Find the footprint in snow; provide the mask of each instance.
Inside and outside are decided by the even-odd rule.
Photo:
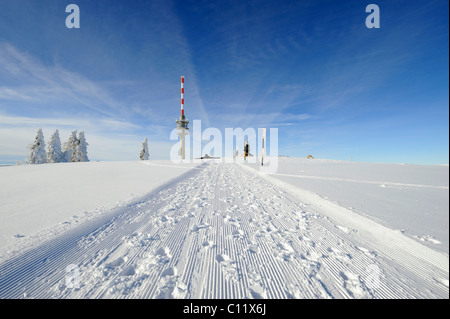
[[[377,253],[366,248],[358,246],[354,246],[355,248],[356,249],[364,253],[366,256],[371,257],[376,257],[377,255]]]
[[[192,232],[197,232],[201,229],[204,229],[212,227],[208,224],[206,223],[202,223],[200,224],[195,224],[192,228]]]
[[[161,218],[161,222],[163,223],[167,223],[172,224],[174,220],[172,217],[166,216],[162,216]]]
[[[315,248],[316,244],[313,240],[305,236],[300,236],[297,238],[309,247],[314,248]]]
[[[303,296],[302,291],[304,291],[302,287],[296,284],[292,284],[292,283],[287,286],[286,291],[285,289],[288,299],[301,299]]]
[[[161,273],[162,278],[163,277],[170,276],[176,276],[177,274],[177,268],[175,267],[170,267],[166,269]]]
[[[134,266],[132,265],[130,265],[128,266],[122,270],[119,274],[119,276],[132,276],[136,274],[136,271]]]
[[[338,249],[330,247],[326,249],[330,254],[330,256],[342,261],[347,261],[352,259],[352,258],[351,254],[343,252]]]
[[[248,250],[251,252],[256,254],[260,252],[260,247],[258,245],[254,244],[251,244],[248,246]]]
[[[319,252],[315,251],[309,251],[304,254],[301,255],[302,258],[310,261],[317,262],[323,257],[323,254]]]
[[[267,297],[266,291],[263,287],[258,284],[255,284],[249,287],[250,294],[253,299],[266,299]]]
[[[267,298],[267,293],[265,287],[264,289],[263,279],[261,276],[261,271],[260,266],[254,265],[247,268],[248,290],[247,288],[249,298],[256,299],[263,299]]]
[[[225,276],[225,278],[230,280],[237,281],[238,279],[238,271],[236,267],[236,262],[229,257],[228,255],[224,254],[218,254],[215,259],[221,266],[222,271]]]
[[[363,299],[371,297],[365,286],[361,281],[359,276],[347,271],[341,271],[340,274],[341,277],[344,281],[343,286],[352,297],[358,299]]]
[[[165,292],[162,294],[164,294],[168,295],[170,299],[184,299],[188,291],[188,289],[187,285],[179,281],[171,280],[168,285]],[[161,297],[161,292],[160,295]]]
[[[155,255],[161,257],[166,258],[170,258],[173,256],[171,256],[169,247],[160,247],[157,251],[156,249]]]
[[[293,260],[295,251],[294,250],[291,245],[290,245],[286,243],[278,243],[275,248],[276,252],[275,255],[279,260],[286,261],[291,261]]]
[[[430,242],[434,244],[441,244],[441,241],[437,240],[434,236],[428,235],[424,235],[426,236],[413,236],[419,240],[425,242]]]
[[[216,247],[216,246],[213,241],[209,240],[204,240],[206,241],[203,241],[201,250],[204,251],[205,251],[212,248]]]
[[[114,260],[110,262],[106,263],[105,267],[108,268],[114,269],[119,267],[127,261],[129,259],[126,257],[119,257]]]
[[[149,253],[144,256],[140,263],[139,269],[142,269],[143,271],[147,271],[155,267],[159,269],[169,262],[171,260],[172,256],[168,247],[160,247],[153,253]]]
[[[295,230],[299,230],[303,231],[308,230],[309,226],[309,223],[304,220],[299,220],[298,223],[295,228],[297,229]]]
[[[343,232],[347,234],[351,233],[350,232],[350,229],[346,227],[337,225],[334,226]]]
[[[240,229],[234,229],[232,232],[232,236],[235,238],[240,238],[244,236],[244,231]]]
[[[219,254],[217,255],[216,256],[216,261],[220,263],[225,262],[229,262],[231,260],[229,256],[225,254]]]

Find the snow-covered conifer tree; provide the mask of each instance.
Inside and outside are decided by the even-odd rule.
[[[78,145],[76,146],[75,153],[75,161],[82,162],[88,162],[89,160],[87,154],[87,146],[89,145],[86,141],[84,131],[81,131],[78,136]]]
[[[148,142],[147,138],[146,137],[142,144],[142,148],[140,154],[140,159],[143,160],[147,160],[149,159]]]
[[[33,144],[29,146],[30,150],[30,155],[29,153],[28,160],[29,164],[38,164],[47,163],[47,155],[45,149],[45,143],[43,134],[42,129],[38,129],[37,134],[37,135]]]
[[[77,130],[76,130],[71,133],[71,134],[67,142],[64,143],[63,150],[64,158],[66,162],[74,162],[75,160],[75,150],[77,146],[79,143],[77,136]]]
[[[47,158],[49,163],[57,163],[64,162],[64,155],[61,149],[61,143],[58,130],[56,130],[51,137],[48,147],[47,154]]]

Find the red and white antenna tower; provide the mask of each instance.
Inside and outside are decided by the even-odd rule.
[[[180,149],[179,154],[181,159],[184,160],[185,158],[185,136],[190,134],[189,133],[189,127],[188,129],[189,120],[185,118],[184,111],[184,76],[181,76],[181,112],[180,119],[176,120],[177,126],[177,133],[180,137]]]
[[[184,76],[181,76],[181,115],[184,116]]]

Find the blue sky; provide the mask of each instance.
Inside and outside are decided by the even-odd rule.
[[[429,164],[448,164],[449,152],[449,4],[447,0],[429,1],[346,1],[220,1],[70,0],[0,0],[0,164],[23,160],[38,128],[42,128],[47,141],[55,129],[59,129],[62,141],[66,141],[71,130],[84,130],[89,144],[88,152],[91,160],[137,160],[144,137],[149,139],[150,158],[167,160],[173,143],[169,138],[180,111],[180,76],[185,75],[185,110],[189,120],[202,120],[202,128],[279,128],[279,154],[300,157],[311,154],[319,158],[376,162]],[[380,7],[381,29],[367,29],[365,6],[373,2]],[[76,3],[80,9],[80,29],[69,29],[65,27],[66,5]]]

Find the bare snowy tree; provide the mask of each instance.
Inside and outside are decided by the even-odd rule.
[[[148,142],[147,138],[146,137],[142,144],[142,148],[140,154],[140,159],[143,160],[147,160],[149,159]]]
[[[30,153],[27,160],[29,164],[38,164],[47,163],[47,155],[45,149],[45,143],[43,133],[41,128],[37,130],[37,135],[35,139],[34,143],[29,146],[30,152]]]
[[[47,154],[47,159],[49,163],[57,163],[64,162],[64,155],[61,149],[61,143],[59,135],[59,130],[58,132],[57,128],[51,137],[48,147]]]

